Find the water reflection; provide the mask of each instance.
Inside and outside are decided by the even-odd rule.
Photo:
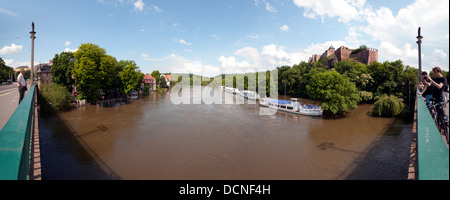
[[[152,94],[151,96],[137,100],[130,104],[108,107],[86,106],[54,116],[41,117],[41,130],[45,136],[41,141],[47,141],[47,147],[41,151],[48,157],[44,162],[44,178],[55,179],[77,179],[81,177],[61,175],[67,173],[83,174],[82,178],[95,179],[111,178],[132,179],[333,179],[338,178],[385,130],[393,119],[373,118],[368,115],[371,105],[360,105],[358,109],[351,111],[347,117],[336,119],[324,119],[279,112],[275,115],[259,116],[260,106],[226,94],[222,97],[234,102],[241,101],[242,104],[184,104],[176,105],[171,103],[169,94]],[[98,169],[104,171],[106,176],[97,176]],[[59,162],[61,157],[71,162]]]

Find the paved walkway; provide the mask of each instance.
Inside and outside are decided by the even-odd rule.
[[[10,85],[0,85],[0,130],[2,129],[9,119],[14,112],[18,105],[19,94],[17,86],[17,83],[14,83]]]

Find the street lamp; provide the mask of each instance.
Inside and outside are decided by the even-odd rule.
[[[34,75],[33,71],[34,65],[34,39],[36,38],[35,36],[36,32],[34,30],[34,22],[32,22],[32,31],[30,33],[31,37],[30,35],[31,41],[31,66],[30,77],[31,85],[35,82],[33,82],[34,80]]]
[[[421,29],[419,26],[418,32],[418,36],[416,38],[419,40],[416,42],[418,45],[418,60],[419,64],[418,67],[419,65],[418,76],[418,83],[420,83],[422,78],[421,76],[422,68],[421,51],[421,45],[423,37],[422,38],[420,31],[421,33]]]

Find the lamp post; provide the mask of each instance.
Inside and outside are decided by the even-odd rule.
[[[35,36],[36,32],[34,30],[34,22],[32,22],[32,31],[30,33],[31,37],[30,35],[31,41],[31,66],[30,77],[31,85],[35,82],[33,82],[34,80],[34,69],[33,71],[34,65],[34,39],[36,38]]]
[[[421,29],[419,26],[418,32],[418,36],[416,38],[419,40],[416,42],[418,45],[418,61],[419,63],[418,68],[419,66],[418,75],[418,83],[420,83],[422,78],[421,76],[422,68],[421,51],[421,45],[423,37],[422,38],[420,31],[421,33]]]

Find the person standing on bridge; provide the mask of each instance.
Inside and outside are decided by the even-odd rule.
[[[424,86],[425,87],[421,90],[423,91],[418,94],[422,95],[425,99],[425,103],[426,101],[427,107],[430,103],[430,99],[432,96],[432,92],[431,83],[427,81],[428,79],[428,73],[425,71],[423,71],[422,74],[423,79],[422,82]]]
[[[428,80],[433,87],[432,88],[432,95],[434,99],[435,97],[435,102],[444,102],[444,98],[443,95],[444,89],[448,89],[446,88],[448,87],[446,77],[442,76],[440,67],[434,67],[432,70],[435,77],[436,78],[432,79],[428,76]],[[438,113],[442,113],[443,110],[439,108]]]
[[[24,96],[25,91],[27,90],[27,86],[24,75],[25,75],[25,72],[23,68],[22,70],[21,68],[20,73],[17,78],[18,83],[16,84],[18,84],[19,98],[19,106]]]

